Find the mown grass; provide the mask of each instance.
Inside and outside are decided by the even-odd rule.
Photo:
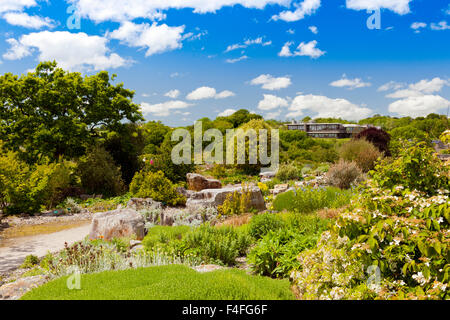
[[[276,280],[264,277],[247,275],[243,270],[232,269],[220,270],[202,274],[182,265],[171,265],[120,271],[111,271],[94,274],[81,275],[81,290],[69,290],[66,283],[68,278],[64,277],[48,283],[25,294],[21,299],[25,300],[293,300],[294,296],[290,289],[289,280]]]

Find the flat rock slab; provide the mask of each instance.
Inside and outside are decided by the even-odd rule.
[[[34,236],[9,239],[6,240],[1,243],[0,252],[0,274],[15,269],[21,265],[27,255],[34,255],[40,257],[42,257],[46,255],[48,251],[52,252],[57,252],[64,249],[65,243],[71,244],[82,240],[89,234],[90,226],[91,225],[87,224],[84,226],[66,230],[50,234]]]
[[[110,240],[114,238],[118,238],[136,236],[136,240],[142,240],[145,235],[144,225],[145,223],[143,216],[133,209],[120,209],[112,211],[97,213],[94,216],[92,220],[89,236],[91,240],[98,239]]]
[[[49,277],[42,275],[35,276],[18,279],[17,281],[7,284],[3,285],[0,289],[0,300],[16,300],[20,299],[23,295],[29,291],[42,285],[49,281]]]

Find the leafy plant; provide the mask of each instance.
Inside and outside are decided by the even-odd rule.
[[[371,143],[363,139],[356,139],[358,140],[353,140],[341,146],[339,150],[339,154],[341,158],[345,160],[350,162],[355,160],[356,163],[363,172],[367,172],[373,169],[377,160],[381,155],[378,149]]]
[[[342,159],[338,163],[333,165],[329,170],[326,175],[326,180],[329,185],[343,189],[349,189],[353,185],[360,182],[362,180],[363,174],[356,162],[348,162]]]
[[[253,216],[250,222],[249,227],[249,234],[256,239],[260,239],[264,236],[271,231],[275,231],[284,227],[285,223],[281,217],[275,214],[265,213]]]
[[[241,214],[246,213],[250,210],[251,206],[251,192],[247,186],[243,184],[241,192],[235,190],[232,194],[228,194],[223,204],[217,208],[219,215],[226,216],[238,215]]]
[[[284,181],[295,180],[299,178],[299,171],[297,167],[292,163],[287,163],[289,164],[281,164],[279,168],[276,176],[279,180]]]

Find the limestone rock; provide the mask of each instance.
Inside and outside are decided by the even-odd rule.
[[[281,193],[283,193],[287,191],[288,191],[289,187],[289,184],[278,184],[280,185],[275,185],[273,191],[273,195],[275,196]]]
[[[102,238],[106,240],[110,240],[114,238],[127,237],[136,236],[137,240],[141,240],[145,237],[144,220],[143,216],[133,209],[120,209],[112,211],[97,213],[94,215],[91,223],[90,240]]]
[[[222,186],[220,181],[218,180],[213,179],[209,179],[199,174],[192,173],[188,173],[187,176],[187,181],[189,190],[199,191],[207,189],[220,189]]]

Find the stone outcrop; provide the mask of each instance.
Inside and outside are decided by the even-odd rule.
[[[112,211],[97,213],[94,215],[91,223],[90,236],[89,234],[90,239],[97,239],[101,238],[106,240],[110,240],[114,238],[127,237],[136,236],[137,240],[141,240],[145,237],[144,220],[143,216],[133,209],[120,209]]]
[[[149,198],[145,199],[141,198],[133,198],[128,201],[127,206],[128,209],[132,209],[137,211],[144,210],[162,209],[163,207],[161,202],[154,201],[153,199]]]
[[[0,287],[0,300],[16,300],[20,299],[23,295],[29,291],[42,285],[49,281],[49,277],[45,275],[38,275],[36,276],[26,277],[17,280],[11,283],[6,284]]]
[[[242,193],[242,186],[230,186],[220,189],[206,189],[195,193],[187,200],[186,205],[188,208],[211,207],[216,207],[222,205],[229,194],[232,194],[237,191],[237,192]],[[250,208],[253,208],[259,211],[262,211],[266,209],[264,199],[260,189],[256,186],[252,186],[247,189],[250,193]]]
[[[287,192],[289,188],[289,184],[277,184],[279,185],[275,185],[273,191],[273,195],[275,196],[281,193]]]
[[[222,186],[220,181],[219,180],[211,179],[205,177],[199,174],[192,173],[188,173],[187,176],[187,181],[189,190],[199,191],[207,189],[220,189]]]

